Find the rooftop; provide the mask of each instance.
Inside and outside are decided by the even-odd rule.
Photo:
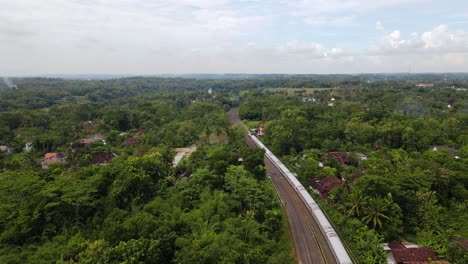
[[[391,251],[396,262],[397,263],[411,263],[425,261],[434,260],[438,260],[437,256],[432,249],[433,248],[427,247],[422,247],[418,248],[404,248],[392,249]]]
[[[309,185],[318,192],[323,199],[327,199],[329,194],[334,188],[339,186],[342,185],[342,181],[336,176],[330,176],[324,178],[320,180],[314,179],[313,178],[309,184]]]
[[[114,153],[102,152],[98,153],[97,153],[91,161],[92,164],[102,164],[111,162],[113,158],[117,157],[118,156]]]
[[[45,159],[49,159],[58,155],[58,153],[46,153],[44,157]]]

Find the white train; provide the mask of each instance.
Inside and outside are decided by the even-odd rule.
[[[353,263],[341,240],[325,215],[319,206],[304,187],[290,171],[258,138],[251,134],[249,134],[250,137],[257,146],[265,150],[265,155],[283,174],[288,181],[294,188],[306,205],[320,227],[321,231],[326,239],[328,244],[332,251],[337,262],[343,264],[351,264]]]

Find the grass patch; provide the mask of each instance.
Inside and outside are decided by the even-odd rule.
[[[242,120],[242,124],[243,123],[249,128],[258,128],[262,122],[263,121],[256,121]]]

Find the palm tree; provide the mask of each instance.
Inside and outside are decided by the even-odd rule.
[[[363,212],[363,208],[367,207],[369,197],[363,195],[362,191],[358,189],[353,188],[352,187],[351,192],[347,197],[347,201],[345,203],[346,207],[349,208],[347,211],[348,216],[352,216],[361,217]]]
[[[382,228],[383,224],[383,219],[388,220],[389,218],[386,214],[387,209],[388,205],[385,200],[379,197],[377,198],[370,198],[368,203],[364,210],[363,209],[364,215],[362,219],[367,225],[371,225],[372,229]]]

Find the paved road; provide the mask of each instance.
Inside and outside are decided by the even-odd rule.
[[[292,240],[295,251],[297,262],[305,264],[336,263],[328,246],[324,237],[320,231],[318,226],[305,204],[300,198],[293,188],[269,159],[265,158],[264,162],[266,166],[268,175],[269,175],[274,186],[275,187],[284,206],[288,220]],[[232,124],[236,124],[240,123],[238,115],[238,109],[236,108],[228,112],[228,118]],[[245,140],[250,147],[256,147],[247,135]]]

